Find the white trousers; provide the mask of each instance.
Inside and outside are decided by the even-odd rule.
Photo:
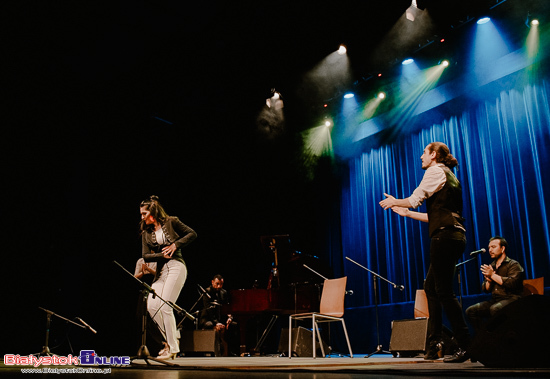
[[[171,260],[164,264],[159,277],[151,286],[154,290],[156,294],[163,298],[165,301],[176,302],[187,277],[187,270],[185,265],[179,261],[175,260]],[[180,337],[177,328],[175,317],[172,308],[157,297],[154,298],[150,292],[147,305],[149,313],[158,326],[170,348],[170,353],[176,353],[180,352],[178,338]]]

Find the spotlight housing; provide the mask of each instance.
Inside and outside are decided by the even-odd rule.
[[[482,17],[484,18],[480,18],[477,22],[478,25],[481,25],[486,23],[490,21],[490,18],[488,17]]]
[[[414,62],[414,59],[410,58],[406,59],[402,61],[402,65],[408,65]]]
[[[525,24],[528,28],[535,27],[539,25],[539,20],[535,15],[530,12],[528,12],[527,15],[525,22]]]
[[[354,97],[354,94],[352,93],[346,93],[344,96],[345,99],[349,99]]]

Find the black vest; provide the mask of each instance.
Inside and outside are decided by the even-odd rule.
[[[429,224],[429,235],[431,236],[437,231],[443,228],[453,228],[464,229],[464,220],[461,215],[463,210],[462,191],[460,183],[456,177],[449,168],[445,166],[441,166],[445,173],[446,177],[446,182],[443,188],[434,194],[426,201]]]

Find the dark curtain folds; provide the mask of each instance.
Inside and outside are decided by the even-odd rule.
[[[394,283],[405,286],[405,291],[400,291],[383,281],[379,281],[379,304],[413,301],[417,289],[421,289],[429,264],[429,239],[426,224],[383,210],[378,204],[385,192],[400,198],[408,197],[420,182],[424,173],[421,167],[420,157],[425,146],[432,141],[443,141],[460,163],[455,172],[462,184],[468,243],[463,259],[469,258],[468,252],[486,247],[491,236],[501,235],[509,241],[508,255],[522,263],[528,278],[544,276],[550,279],[549,256],[550,237],[548,227],[550,196],[550,176],[545,173],[549,162],[550,128],[549,83],[543,80],[537,83],[504,90],[500,87],[482,101],[458,101],[453,108],[456,113],[445,116],[443,122],[401,136],[390,143],[373,148],[350,161],[348,174],[342,184],[341,209],[343,269],[348,278],[348,287],[354,289],[355,295],[347,299],[347,307],[374,305],[374,276],[343,258],[348,257],[387,278]],[[487,252],[460,269],[461,289],[463,296],[479,294],[481,281],[479,265],[491,261]],[[417,210],[425,212],[425,204]]]

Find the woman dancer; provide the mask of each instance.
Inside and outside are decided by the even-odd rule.
[[[185,282],[187,274],[186,266],[182,256],[181,248],[186,246],[194,240],[197,236],[194,230],[184,224],[176,217],[168,215],[160,204],[158,196],[153,196],[141,202],[140,207],[141,220],[140,225],[142,240],[142,256],[146,262],[157,262],[157,268],[155,278],[152,287],[155,293],[166,301],[175,303]],[[168,349],[156,358],[161,359],[173,359],[180,350],[178,341],[179,335],[176,325],[176,321],[173,312],[173,308],[166,304],[158,297],[150,293],[147,306],[148,311],[152,318],[158,325],[168,345]]]

